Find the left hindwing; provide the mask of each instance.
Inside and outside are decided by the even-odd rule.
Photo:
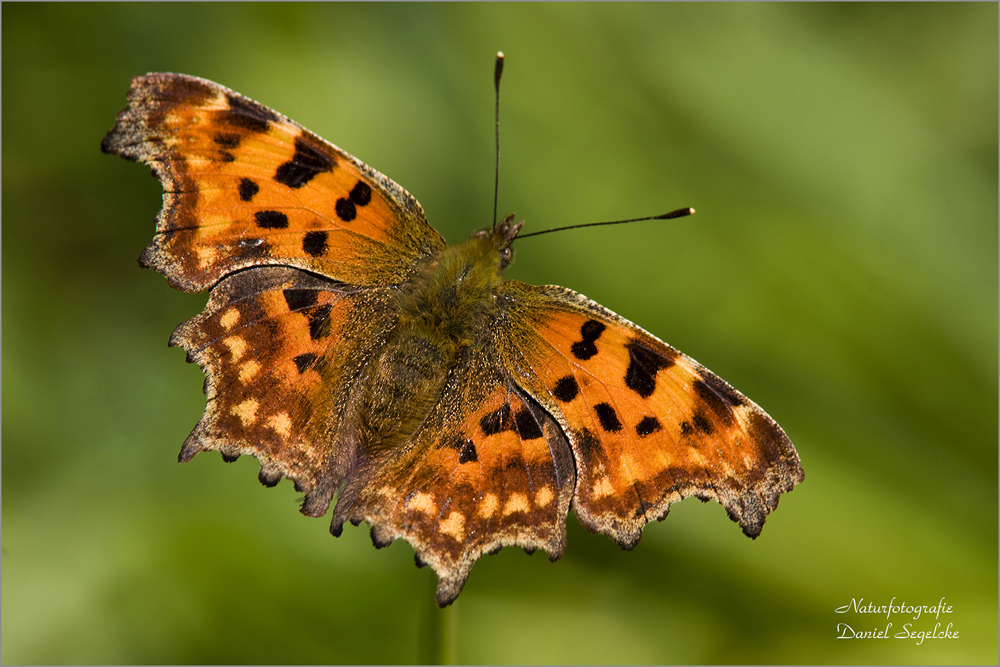
[[[549,411],[565,431],[577,463],[577,485],[572,504],[584,524],[594,531],[606,533],[628,549],[636,544],[647,521],[664,518],[671,503],[689,496],[718,500],[749,537],[757,537],[768,513],[777,506],[778,497],[804,478],[798,457],[785,432],[759,407],[703,366],[630,322],[581,295],[564,288],[507,281],[501,284],[498,298],[505,315],[494,336],[511,379]]]
[[[261,482],[270,487],[287,476],[305,496],[302,512],[316,517],[323,514],[353,459],[351,418],[344,419],[345,407],[350,403],[354,381],[376,349],[381,348],[397,323],[388,291],[351,288],[288,267],[263,267],[235,273],[215,286],[205,310],[176,328],[170,344],[186,349],[189,361],[199,364],[205,373],[207,402],[204,414],[185,442],[179,458],[185,462],[202,450],[219,450],[228,461],[247,454],[261,460]]]

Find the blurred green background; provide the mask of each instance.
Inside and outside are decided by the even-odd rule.
[[[421,201],[432,224],[453,242],[491,221],[493,179],[492,70],[495,51],[506,52],[500,214],[516,211],[528,230],[696,207],[695,218],[564,233],[522,242],[507,277],[574,288],[650,330],[711,368],[767,409],[796,442],[807,475],[751,542],[715,503],[682,502],[629,554],[569,518],[569,546],[559,563],[511,549],[479,562],[448,619],[457,632],[456,660],[468,663],[986,663],[997,662],[998,211],[997,4],[109,5],[2,5],[3,257],[2,659],[4,663],[402,663],[418,661],[422,624],[431,613],[428,572],[416,570],[405,542],[375,553],[365,526],[331,539],[325,521],[301,517],[292,485],[262,488],[253,459],[226,465],[214,454],[178,466],[174,457],[202,411],[201,372],[165,343],[174,326],[200,311],[207,297],[177,293],[135,260],[151,236],[161,190],[146,168],[99,153],[99,142],[123,106],[131,75],[175,70],[216,80],[288,115],[398,181]],[[935,620],[834,612],[852,600],[932,605],[944,596],[958,639],[837,639],[842,621],[857,630],[932,630]]]

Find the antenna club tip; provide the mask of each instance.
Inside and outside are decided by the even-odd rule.
[[[672,219],[689,216],[695,214],[695,208],[687,207],[672,211],[668,213],[653,217],[652,219]]]
[[[504,60],[504,56],[502,52],[498,52],[495,63],[495,71],[494,76],[495,82],[495,86],[498,90],[501,77],[503,70]]]

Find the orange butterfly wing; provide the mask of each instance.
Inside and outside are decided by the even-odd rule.
[[[336,280],[356,285],[393,285],[411,277],[418,262],[445,246],[442,237],[427,223],[419,203],[394,182],[284,116],[218,84],[199,78],[176,74],[149,74],[133,79],[126,108],[120,113],[115,126],[102,141],[102,150],[150,165],[165,188],[163,208],[157,219],[157,234],[140,261],[164,274],[172,286],[188,291],[204,291],[224,276],[247,267],[278,263],[312,271]]]
[[[572,446],[578,474],[572,506],[587,528],[613,536],[625,549],[636,546],[647,521],[665,518],[670,504],[689,496],[717,499],[748,536],[756,537],[781,494],[804,479],[797,453],[785,433],[762,409],[698,363],[623,318],[578,293],[556,286],[533,286],[509,280],[501,284],[498,297],[506,307],[508,328],[495,335],[510,377],[558,421]]]
[[[508,381],[492,348],[474,343],[457,367],[422,428],[404,445],[388,449],[368,461],[348,480],[335,509],[331,531],[338,536],[344,521],[370,523],[374,546],[385,547],[398,537],[407,540],[414,548],[418,565],[429,565],[440,578],[436,600],[441,607],[457,598],[475,561],[485,553],[492,553],[504,546],[520,546],[531,552],[541,547],[555,561],[564,551],[566,530],[565,521],[576,479],[571,451],[559,425],[537,403]]]
[[[302,513],[321,517],[356,455],[354,434],[344,417],[359,370],[375,351],[384,346],[396,322],[387,290],[355,290],[291,268],[263,267],[229,276],[213,289],[205,311],[177,327],[169,344],[186,348],[189,361],[198,363],[205,372],[207,403],[204,414],[183,445],[179,459],[185,462],[204,449],[219,450],[229,462],[242,454],[256,456],[261,462],[260,481],[272,487],[284,476],[294,480],[297,490],[306,494]]]

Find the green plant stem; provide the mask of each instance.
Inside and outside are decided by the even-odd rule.
[[[427,567],[425,589],[422,594],[421,607],[419,647],[420,651],[420,664],[431,665],[456,665],[457,616],[457,602],[443,609],[438,608],[435,601],[437,580],[433,571]]]

